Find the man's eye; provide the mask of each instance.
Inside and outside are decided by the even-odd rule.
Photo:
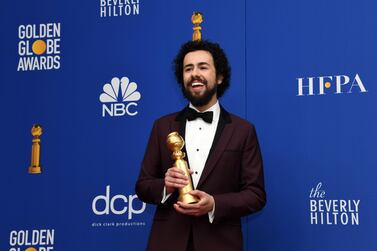
[[[187,68],[183,71],[185,72],[189,72],[193,69],[190,68]]]

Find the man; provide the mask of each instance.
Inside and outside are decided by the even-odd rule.
[[[141,200],[157,205],[148,245],[148,250],[177,251],[193,250],[200,251],[242,250],[243,243],[240,217],[259,211],[265,204],[266,198],[265,194],[262,161],[259,147],[254,126],[242,119],[228,112],[220,106],[218,100],[229,86],[230,74],[230,69],[227,58],[218,44],[207,41],[191,41],[183,44],[175,60],[175,73],[184,95],[190,102],[189,106],[177,113],[167,115],[157,120],[154,124],[141,168],[140,175],[136,184],[136,192]],[[166,142],[167,134],[177,130],[186,141],[185,150],[192,175],[192,179],[195,190],[189,192],[199,198],[199,202],[195,204],[189,204],[177,202],[178,190],[188,184],[189,179],[184,173],[174,166]]]

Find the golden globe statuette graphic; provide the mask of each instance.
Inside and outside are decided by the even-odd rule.
[[[191,20],[194,25],[193,30],[194,30],[192,40],[195,41],[201,41],[202,37],[201,32],[201,27],[200,25],[203,21],[203,17],[202,13],[198,12],[193,12],[193,14],[191,18]]]
[[[39,141],[40,143],[40,138],[39,138],[42,134],[42,129],[41,125],[37,124],[34,124],[31,130],[31,133],[34,138],[33,138],[32,142],[33,142],[32,146],[31,157],[31,164],[28,169],[28,172],[31,174],[40,174],[41,172],[40,159],[40,146]]]
[[[184,187],[179,189],[179,195],[178,200],[185,203],[190,204],[196,203],[200,200],[198,198],[188,193],[193,190],[193,186],[191,176],[189,171],[187,162],[184,160],[185,154],[185,153],[181,151],[184,145],[184,141],[182,137],[177,133],[179,132],[171,132],[167,137],[167,145],[169,149],[173,152],[172,155],[172,159],[175,160],[175,167],[176,167],[183,171],[185,174],[189,179],[189,184],[188,184]]]

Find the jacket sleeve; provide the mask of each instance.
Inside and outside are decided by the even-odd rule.
[[[156,121],[153,126],[144,156],[141,166],[141,168],[139,176],[135,186],[136,193],[141,200],[147,203],[156,204],[160,204],[162,197],[164,185],[164,174],[163,170],[160,151],[161,151],[159,138],[158,121]]]
[[[266,202],[266,195],[264,187],[264,179],[262,158],[259,145],[254,127],[252,126],[250,129],[242,150],[241,170],[240,179],[239,177],[240,184],[238,192],[234,192],[215,195],[214,196],[216,206],[214,223],[227,219],[235,219],[258,211],[262,209]]]

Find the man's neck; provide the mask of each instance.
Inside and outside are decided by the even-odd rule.
[[[218,101],[217,97],[215,97],[215,94],[212,99],[206,104],[202,106],[194,106],[198,111],[203,112],[207,110],[216,104]]]

